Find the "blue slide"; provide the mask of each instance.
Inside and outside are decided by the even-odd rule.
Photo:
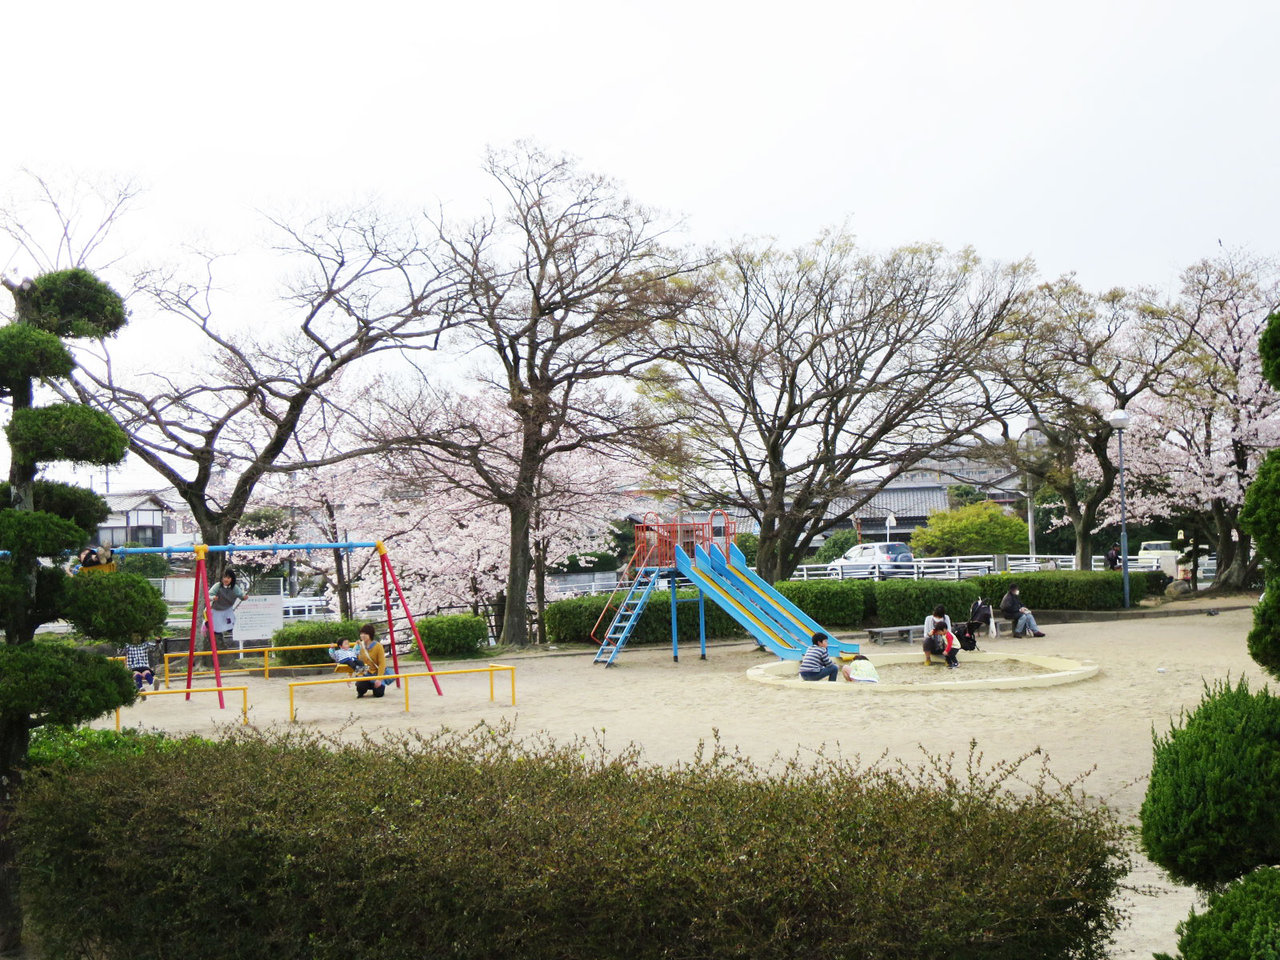
[[[829,633],[749,569],[740,550],[732,545],[728,560],[714,547],[709,551],[700,545],[695,547],[695,557],[693,561],[681,550],[677,548],[677,569],[746,629],[760,645],[782,659],[797,660],[803,656],[815,632]],[[833,654],[858,652],[859,645],[831,639],[828,645]]]

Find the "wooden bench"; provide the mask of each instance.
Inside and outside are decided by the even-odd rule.
[[[879,645],[888,641],[897,641],[914,642],[918,640],[923,641],[924,633],[923,624],[915,624],[901,626],[868,628],[868,638]]]

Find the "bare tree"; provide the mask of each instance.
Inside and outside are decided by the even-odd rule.
[[[689,276],[698,266],[665,243],[666,236],[655,215],[626,198],[610,179],[579,172],[570,160],[550,157],[534,148],[519,146],[489,155],[485,166],[505,197],[504,211],[458,230],[443,222],[435,223],[459,281],[445,312],[450,322],[461,326],[479,366],[480,385],[503,405],[504,417],[474,416],[425,389],[415,403],[396,402],[410,422],[402,424],[423,462],[439,473],[473,485],[478,495],[506,509],[511,519],[509,570],[503,640],[519,646],[527,642],[526,604],[532,561],[530,531],[537,504],[539,477],[549,459],[581,447],[623,447],[657,425],[642,403],[621,382],[654,362],[647,335],[656,324],[678,322],[699,293]]]
[[[903,248],[883,257],[859,255],[847,234],[837,231],[791,253],[747,244],[734,249],[716,271],[715,295],[686,322],[667,330],[687,380],[677,404],[687,429],[680,446],[693,463],[683,483],[686,498],[740,507],[760,523],[757,568],[766,579],[785,579],[804,558],[816,536],[849,518],[889,482],[919,460],[974,430],[984,415],[975,399],[971,375],[977,358],[1018,304],[1029,268],[1025,263],[1004,268],[984,267],[969,250],[951,256],[935,246]]]
[[[307,469],[370,452],[374,447],[349,447],[335,441],[347,407],[335,396],[340,379],[360,362],[410,349],[435,349],[447,322],[438,311],[451,282],[435,264],[428,248],[368,210],[346,216],[326,218],[298,228],[275,222],[285,239],[281,250],[305,264],[284,300],[297,319],[290,328],[236,336],[214,318],[213,258],[207,258],[204,282],[190,283],[166,274],[151,275],[141,286],[162,312],[193,326],[202,334],[209,351],[199,371],[171,377],[154,372],[135,377],[118,376],[107,352],[95,363],[83,362],[76,383],[79,396],[105,409],[130,433],[130,450],[174,487],[190,508],[206,544],[226,544],[250,502],[254,487],[265,475]],[[309,419],[322,448],[297,443],[297,432]]]
[[[1186,316],[1173,323],[1177,309],[1147,291],[1130,292],[1118,289],[1097,296],[1084,290],[1070,276],[1039,286],[1008,330],[984,356],[990,411],[1001,432],[999,439],[988,446],[989,453],[1058,493],[1075,531],[1077,568],[1091,568],[1092,538],[1101,507],[1113,491],[1119,469],[1111,454],[1114,431],[1105,418],[1110,411],[1124,408],[1158,384],[1175,361],[1186,353],[1195,325]],[[1036,443],[1025,442],[1022,435],[1029,420]]]

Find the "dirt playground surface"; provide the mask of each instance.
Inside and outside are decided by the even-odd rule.
[[[1196,615],[1044,626],[1045,639],[981,639],[981,648],[994,652],[1052,653],[1099,663],[1096,676],[1063,686],[1007,690],[930,690],[878,694],[873,684],[848,684],[820,696],[800,685],[780,688],[747,680],[747,668],[773,658],[746,641],[711,645],[703,661],[695,644],[681,645],[680,662],[673,662],[670,646],[627,648],[611,668],[592,663],[591,652],[556,650],[502,657],[495,662],[516,666],[516,704],[512,707],[510,673],[495,674],[492,700],[488,673],[440,677],[442,697],[427,677],[412,680],[408,713],[402,691],[357,700],[351,687],[341,684],[295,688],[298,723],[345,739],[403,730],[466,729],[478,723],[510,722],[520,737],[544,732],[560,742],[583,736],[617,749],[634,742],[650,762],[666,764],[689,760],[700,743],[716,737],[762,764],[820,742],[829,755],[858,756],[870,763],[883,754],[915,764],[927,753],[965,755],[973,739],[988,764],[1042,750],[1055,776],[1066,781],[1085,774],[1084,788],[1135,824],[1151,763],[1153,730],[1165,734],[1182,709],[1195,709],[1208,682],[1245,677],[1256,690],[1268,679],[1247,654],[1244,640],[1253,620],[1250,609],[1200,599],[1176,605]],[[1125,896],[1133,919],[1117,936],[1112,958],[1149,958],[1154,951],[1175,952],[1175,928],[1197,900],[1193,890],[1171,884],[1157,868],[1139,856]],[[156,697],[121,712],[124,726],[211,734],[240,720],[240,694],[228,693],[224,711],[213,694]],[[288,722],[289,677],[229,675],[223,683],[249,686],[249,723],[262,728]],[[907,644],[862,645],[874,661],[877,650],[903,652]],[[438,669],[481,667],[485,661],[435,663]]]

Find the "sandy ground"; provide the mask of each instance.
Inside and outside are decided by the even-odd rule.
[[[666,764],[690,759],[699,743],[715,736],[759,762],[794,755],[801,744],[825,743],[827,751],[871,761],[883,754],[915,763],[928,753],[965,755],[972,738],[989,763],[1043,750],[1054,774],[1065,781],[1087,774],[1083,787],[1135,824],[1151,762],[1153,729],[1164,734],[1182,708],[1194,709],[1208,681],[1245,676],[1259,689],[1267,678],[1248,656],[1244,640],[1252,621],[1249,609],[1224,609],[1221,614],[1045,626],[1047,638],[982,640],[983,650],[1057,654],[1099,662],[1098,675],[1066,686],[1021,690],[880,692],[867,684],[840,684],[840,691],[763,685],[745,678],[748,667],[772,658],[747,642],[712,645],[703,661],[695,645],[682,645],[680,663],[673,662],[670,647],[626,649],[611,669],[593,664],[589,653],[563,651],[508,657],[499,662],[516,665],[516,705],[512,707],[509,674],[498,674],[492,702],[487,674],[441,677],[444,696],[437,696],[428,678],[412,680],[408,713],[402,692],[358,700],[347,685],[314,686],[297,690],[298,722],[349,738],[385,730],[467,728],[478,722],[511,721],[520,735],[546,732],[559,741],[599,737],[612,748],[638,743],[649,761]],[[1156,950],[1175,952],[1175,928],[1196,901],[1194,891],[1171,884],[1155,866],[1139,856],[1126,896],[1133,918],[1117,935],[1112,958],[1148,958]],[[124,711],[124,725],[208,733],[239,718],[240,695],[229,695],[227,711],[218,711],[214,694],[159,697]],[[228,678],[224,683],[249,684],[250,722],[261,727],[288,722],[288,678]],[[478,666],[474,663],[435,665],[439,668]],[[873,659],[878,646],[862,645]]]

